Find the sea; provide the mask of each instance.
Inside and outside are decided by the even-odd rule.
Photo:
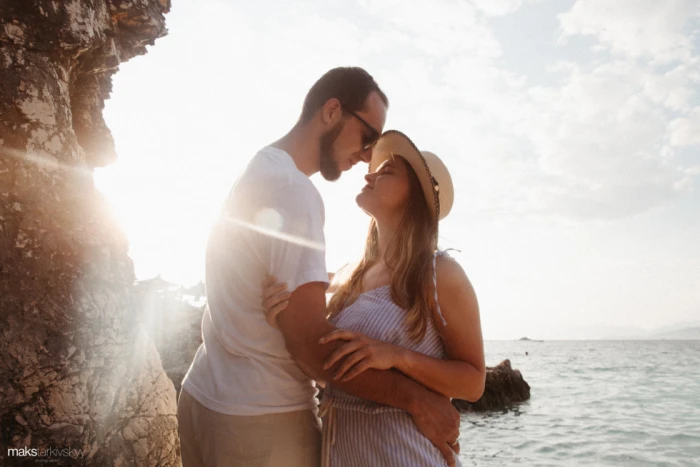
[[[459,458],[464,466],[572,466],[585,465],[608,466],[700,466],[700,341],[653,340],[627,341],[485,341],[486,365],[494,365],[505,359],[510,359],[513,368],[519,369],[531,388],[531,399],[507,411],[487,414],[462,414]]]

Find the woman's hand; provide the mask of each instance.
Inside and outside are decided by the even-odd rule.
[[[332,367],[344,357],[346,357],[335,373],[333,380],[348,381],[370,368],[383,370],[392,368],[398,365],[399,361],[403,354],[404,348],[370,338],[360,333],[346,330],[338,329],[321,338],[319,342],[325,344],[334,340],[343,340],[348,341],[332,353],[323,365],[326,370]]]
[[[263,289],[262,300],[262,306],[264,311],[266,322],[274,328],[279,329],[277,322],[277,315],[287,307],[291,293],[288,292],[286,283],[277,283],[277,278],[269,274],[262,284]]]

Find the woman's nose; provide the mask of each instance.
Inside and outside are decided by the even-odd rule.
[[[369,183],[372,181],[374,173],[369,173],[365,175],[364,178],[368,184]]]

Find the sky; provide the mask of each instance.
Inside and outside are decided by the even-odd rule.
[[[207,234],[234,180],[258,150],[286,133],[297,121],[306,91],[326,70],[338,66],[362,66],[370,72],[391,100],[386,126],[406,132],[421,149],[436,152],[451,170],[457,199],[450,215],[441,224],[440,248],[451,248],[473,284],[479,300],[484,338],[582,339],[629,335],[679,323],[700,321],[700,3],[696,0],[412,0],[277,1],[175,0],[166,21],[170,32],[144,55],[121,65],[104,113],[116,141],[118,162],[94,172],[97,187],[105,194],[120,225],[127,233],[138,279],[161,276],[176,283],[191,284],[202,279]],[[325,201],[327,264],[330,271],[357,259],[362,251],[369,220],[353,201],[364,184],[362,163],[334,183],[312,176]]]

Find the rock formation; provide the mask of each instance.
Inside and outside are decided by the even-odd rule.
[[[506,359],[494,367],[487,367],[485,390],[480,400],[473,403],[466,401],[457,399],[453,400],[453,404],[459,411],[470,412],[501,411],[510,408],[516,404],[530,399],[530,387],[523,378],[519,370],[513,370],[510,361]]]
[[[154,343],[139,325],[133,290],[134,268],[127,254],[127,243],[93,184],[92,170],[115,160],[114,145],[101,113],[111,89],[111,77],[120,63],[146,51],[145,47],[166,33],[164,16],[171,0],[1,0],[0,5],[0,237],[0,447],[0,465],[22,465],[48,459],[52,465],[116,465],[163,466],[180,465],[175,392],[163,369]],[[18,454],[7,449],[37,449],[38,454]]]
[[[141,319],[144,328],[153,340],[159,352],[163,367],[168,377],[172,380],[177,394],[179,395],[182,381],[202,341],[201,325],[205,304],[201,303],[204,296],[204,287],[203,282],[188,289],[162,280],[160,276],[153,279],[137,282],[137,294]],[[194,303],[184,300],[186,296],[191,298]]]

